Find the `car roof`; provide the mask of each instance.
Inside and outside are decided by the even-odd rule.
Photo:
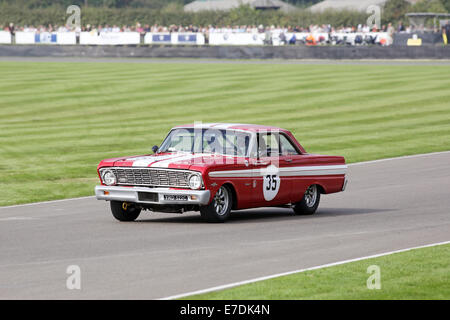
[[[232,129],[240,130],[256,132],[261,131],[279,131],[288,132],[288,130],[277,127],[271,126],[260,125],[252,124],[227,123],[226,123],[201,123],[197,124],[193,124],[181,125],[173,128],[190,128],[215,129],[223,129],[221,130],[227,129],[234,130]]]

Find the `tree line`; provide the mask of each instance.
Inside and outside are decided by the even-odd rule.
[[[170,4],[175,4],[181,6],[194,1],[195,0],[1,0],[0,3],[15,4],[19,5],[23,8],[45,8],[55,6],[59,6],[66,7],[70,5],[75,5],[87,7],[120,8],[142,8],[161,9]],[[301,7],[306,7],[321,1],[323,0],[281,0],[283,1]]]
[[[6,25],[12,22],[18,25],[64,25],[67,18],[66,11],[66,5],[79,4],[81,8],[81,23],[95,25],[133,25],[138,22],[142,24],[177,25],[190,25],[203,26],[214,25],[218,26],[229,25],[273,25],[306,27],[312,24],[330,24],[335,27],[365,24],[368,17],[368,13],[351,10],[328,10],[321,12],[311,12],[306,9],[300,9],[287,13],[279,11],[265,10],[255,10],[248,6],[243,6],[218,14],[212,11],[193,13],[183,12],[183,4],[191,0],[88,0],[88,6],[83,5],[86,0],[0,0],[0,25]],[[406,12],[450,12],[450,0],[422,0],[413,5],[404,0],[388,0],[383,8],[381,18],[382,24],[395,23],[404,18]],[[155,5],[161,2],[165,4],[160,6],[150,7],[150,3]],[[307,3],[298,0],[296,4]],[[107,3],[113,3],[115,6],[108,6]]]

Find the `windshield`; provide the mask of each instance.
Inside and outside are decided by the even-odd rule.
[[[249,133],[239,131],[214,129],[181,128],[172,130],[162,144],[158,151],[159,152],[178,152],[201,153],[212,153],[237,156],[247,156],[251,139],[251,134]]]

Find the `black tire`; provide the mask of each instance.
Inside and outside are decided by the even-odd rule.
[[[311,215],[315,213],[319,205],[320,199],[320,191],[317,185],[312,185],[308,187],[308,188],[305,192],[304,196],[303,196],[302,200],[294,204],[293,209],[295,214],[300,215]]]
[[[122,202],[120,201],[111,201],[110,205],[112,214],[117,220],[124,222],[134,221],[140,215],[141,209],[136,207],[134,204]]]
[[[208,222],[216,223],[225,221],[229,218],[231,211],[233,199],[232,192],[228,186],[221,186],[215,195],[213,199],[209,205],[199,207],[202,218]]]

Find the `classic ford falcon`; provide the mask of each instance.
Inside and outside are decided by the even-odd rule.
[[[288,130],[267,126],[243,124],[225,124],[215,123],[178,126],[172,129],[159,147],[153,146],[153,154],[149,155],[115,158],[101,161],[97,168],[101,184],[95,188],[96,199],[110,201],[111,210],[114,217],[121,221],[134,221],[142,210],[181,213],[185,211],[200,211],[202,217],[209,222],[222,222],[229,218],[232,210],[272,206],[290,206],[296,214],[309,215],[315,212],[319,204],[321,194],[333,193],[343,191],[347,183],[345,159],[340,156],[327,156],[307,153],[300,144]]]

